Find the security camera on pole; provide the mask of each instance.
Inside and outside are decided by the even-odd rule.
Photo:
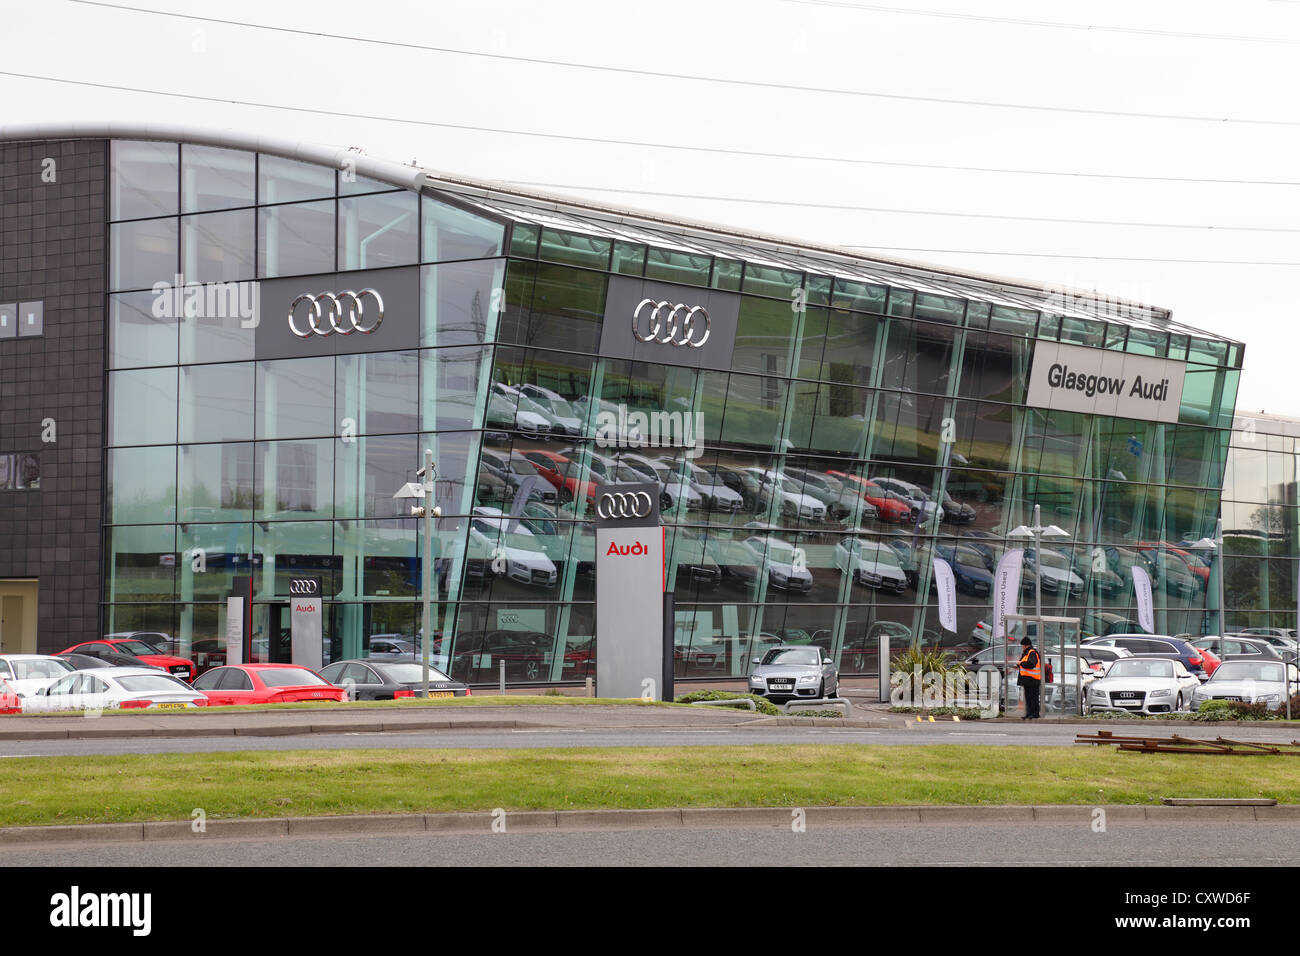
[[[424,503],[410,507],[410,515],[423,518],[422,589],[422,642],[423,673],[421,697],[428,698],[429,693],[430,651],[432,640],[430,613],[432,586],[432,519],[441,517],[441,508],[433,505],[435,473],[432,450],[424,449],[424,466],[416,472],[421,482],[407,482],[393,497],[418,499]]]

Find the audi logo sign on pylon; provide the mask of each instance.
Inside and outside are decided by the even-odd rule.
[[[348,335],[354,332],[369,334],[377,330],[384,319],[384,303],[378,291],[372,288],[365,288],[360,291],[346,290],[336,293],[300,294],[291,303],[288,314],[288,325],[293,334],[301,338],[309,338],[313,335],[327,336],[333,333]],[[366,312],[364,299],[371,299],[373,322],[368,326],[363,322]],[[295,320],[300,311],[305,313],[307,329],[301,329]],[[308,307],[304,310],[299,308],[304,302]]]
[[[642,342],[655,342],[681,347],[700,348],[707,342],[711,332],[711,322],[708,311],[702,307],[645,298],[640,301],[633,313],[632,330],[635,337]],[[643,335],[641,328],[642,322],[646,317],[648,307],[649,332]],[[702,320],[702,334],[697,337],[697,331],[701,331],[701,326],[697,326],[697,319]]]
[[[606,492],[599,495],[596,507],[596,514],[603,519],[632,518],[643,518],[649,516],[653,507],[653,502],[649,494],[642,492],[627,493],[617,492]]]

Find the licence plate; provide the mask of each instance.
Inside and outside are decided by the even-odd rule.
[[[454,697],[454,692],[448,691],[430,691],[428,696],[431,698],[450,698]]]
[[[160,703],[156,705],[158,709],[185,709],[186,704],[179,702],[166,702],[164,703]]]

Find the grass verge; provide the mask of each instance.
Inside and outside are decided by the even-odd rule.
[[[193,809],[202,808],[209,819],[341,814],[550,809],[864,805],[1153,804],[1163,797],[1272,797],[1283,803],[1300,802],[1300,781],[1293,758],[1123,754],[1108,749],[935,746],[761,745],[732,747],[499,750],[403,750],[240,752],[9,759],[0,782],[0,826],[190,819]]]
[[[344,703],[327,701],[227,706],[162,711],[154,709],[103,710],[103,716],[197,716],[237,712],[289,712],[315,710],[355,711],[361,709],[391,709],[408,710],[432,707],[459,707],[541,705],[601,706],[618,705],[656,707],[686,706],[672,703],[643,700],[635,698],[621,699],[550,695],[475,695],[470,697],[450,698],[407,698],[383,701],[357,701]],[[32,719],[59,717],[81,716],[81,712],[66,711],[62,712],[14,715]]]

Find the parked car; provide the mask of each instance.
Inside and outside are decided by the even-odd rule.
[[[12,691],[20,697],[31,696],[77,668],[65,658],[58,656],[31,654],[0,654],[0,679],[4,680]]]
[[[800,484],[773,471],[755,468],[746,469],[759,483],[759,509],[770,510],[788,523],[794,523],[801,519],[817,522],[824,520],[827,507],[814,496],[804,493]]]
[[[539,681],[548,673],[554,648],[554,637],[541,632],[509,630],[493,630],[458,634],[456,638],[448,669],[452,679],[470,683],[494,683],[498,680],[500,663],[505,662],[507,680]]]
[[[987,597],[991,592],[993,575],[985,565],[981,554],[973,548],[959,545],[951,547],[936,547],[937,555],[948,562],[953,569],[954,581],[957,590],[977,597]]]
[[[1122,647],[1128,649],[1136,658],[1158,658],[1178,661],[1192,674],[1199,675],[1204,673],[1203,660],[1198,650],[1186,641],[1164,635],[1126,634],[1116,634],[1103,637],[1085,639],[1085,645],[1097,645],[1105,647]]]
[[[878,518],[877,509],[857,492],[846,489],[842,482],[832,476],[804,469],[787,467],[783,473],[802,493],[815,498],[825,506],[828,517],[838,520],[850,518],[856,510],[859,522]]]
[[[1198,709],[1200,704],[1208,700],[1223,700],[1247,703],[1262,703],[1275,707],[1285,702],[1288,682],[1292,696],[1300,689],[1300,672],[1295,665],[1272,660],[1231,660],[1223,663],[1210,678],[1193,692],[1192,709]]]
[[[157,653],[155,648],[144,641],[132,639],[107,639],[87,642],[64,649],[61,653],[76,653],[100,657],[125,653],[133,656],[147,663],[161,668],[169,674],[190,682],[195,676],[195,665],[193,661],[167,654]]]
[[[1118,711],[1147,714],[1166,713],[1181,711],[1190,706],[1194,694],[1200,686],[1199,679],[1191,674],[1178,659],[1136,658],[1115,661],[1107,670],[1106,675],[1091,684],[1085,697],[1085,712]]]
[[[1044,594],[1057,594],[1067,591],[1072,597],[1082,594],[1084,582],[1072,569],[1069,561],[1055,550],[1043,549],[1041,563],[1035,548],[1027,548],[1024,553],[1023,570],[1021,581],[1022,591],[1032,594],[1036,586],[1036,577],[1041,577],[1041,587]]]
[[[1195,639],[1198,644],[1207,648],[1217,655],[1224,662],[1240,659],[1260,661],[1265,660],[1283,661],[1283,654],[1265,640],[1238,636],[1204,636]]]
[[[748,682],[748,692],[764,696],[775,702],[783,702],[799,698],[822,699],[839,695],[838,669],[819,647],[779,645],[768,649],[762,657],[752,658],[753,667]]]
[[[937,513],[939,522],[945,519],[944,509],[931,499],[929,495],[918,485],[897,478],[871,477],[870,481],[886,491],[895,493],[908,502],[912,509],[914,515],[919,514],[923,522],[928,523]]]
[[[827,474],[842,480],[848,488],[857,490],[867,502],[875,508],[880,521],[908,523],[914,522],[920,514],[909,501],[896,493],[889,491],[866,479],[844,472],[833,470]]]
[[[24,701],[24,713],[119,709],[187,709],[208,705],[206,696],[181,680],[154,668],[107,667],[94,670],[75,671],[60,678]]]
[[[209,670],[194,680],[193,689],[203,692],[211,706],[226,705],[322,701],[347,701],[347,689],[327,682],[320,674],[298,665],[286,664],[260,663],[252,664],[226,665]]]
[[[670,469],[672,476],[689,483],[690,490],[700,496],[703,507],[711,511],[734,514],[742,511],[744,502],[743,495],[732,489],[722,480],[687,459],[677,461],[661,457],[660,462]]]
[[[333,662],[321,671],[321,677],[329,683],[347,688],[350,700],[388,700],[412,697],[424,687],[424,667],[422,662],[385,660],[371,658]],[[469,692],[465,684],[452,679],[434,667],[430,667],[428,674],[429,697],[447,698],[467,696]]]
[[[546,554],[532,532],[520,524],[510,529],[513,522],[495,509],[487,509],[479,507],[470,519],[469,533],[478,553],[486,551],[493,559],[493,571],[521,584],[545,588],[553,587],[557,583],[558,575],[556,566]]]
[[[878,542],[852,537],[845,537],[838,542],[833,551],[833,564],[843,573],[850,573],[855,583],[902,594],[907,586],[907,577],[892,549]]]
[[[812,590],[813,576],[799,556],[803,551],[771,535],[752,535],[743,542],[757,563],[766,560],[769,585],[783,590],[806,593]]]

